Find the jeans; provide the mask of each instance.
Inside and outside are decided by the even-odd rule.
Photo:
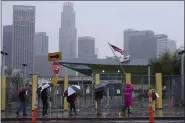
[[[48,103],[48,101],[46,100],[42,100],[43,105],[42,114],[43,115],[47,115]]]
[[[22,108],[23,114],[26,114],[26,103],[24,102],[19,102],[19,106],[17,111],[19,114],[19,112]]]
[[[70,104],[70,114],[72,114],[72,109],[76,115],[76,111],[75,104]]]

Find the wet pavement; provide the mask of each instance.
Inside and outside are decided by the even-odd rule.
[[[173,108],[175,109],[170,109],[156,110],[155,114],[154,112],[155,117],[180,117],[184,116],[184,108]],[[68,114],[68,112],[65,112],[61,110],[52,110],[48,111],[48,117],[51,118],[66,118],[71,117]],[[118,118],[122,117],[119,110],[107,110],[105,109],[100,112],[102,112],[102,116],[100,117],[107,118]],[[144,108],[141,108],[137,109],[132,109],[132,113],[130,117],[147,117],[149,116],[148,109]],[[81,118],[96,118],[96,112],[94,111],[85,111],[79,110],[76,117]],[[17,118],[15,111],[16,112],[15,110],[13,111],[2,112],[2,118]],[[32,116],[31,112],[27,112],[28,114],[27,118],[30,118]],[[41,112],[41,110],[40,109],[37,116],[39,117],[42,117]],[[22,112],[20,112],[20,119],[22,116]]]
[[[48,117],[42,117],[40,109],[37,116],[37,121],[44,122],[54,122],[67,123],[71,121],[78,123],[86,121],[89,121],[86,123],[91,123],[91,121],[95,121],[95,119],[97,123],[104,123],[105,121],[109,123],[128,123],[133,122],[133,123],[142,121],[142,123],[146,122],[144,121],[148,122],[149,116],[148,110],[144,108],[143,109],[139,108],[141,109],[132,109],[132,113],[131,115],[127,115],[127,114],[123,116],[118,110],[102,110],[102,114],[101,116],[97,116],[95,111],[84,111],[80,110],[77,115],[78,116],[70,116],[68,112],[64,112],[60,110],[60,112],[58,109],[58,113],[56,110],[48,111]],[[174,109],[169,109],[171,110],[166,109],[162,110],[156,110],[155,114],[154,112],[155,120],[158,122],[160,122],[160,120],[167,120],[164,122],[172,123],[172,122],[176,123],[177,121],[180,123],[182,120],[184,123],[184,109],[182,108],[176,108]],[[28,116],[27,117],[23,117],[21,111],[19,117],[16,116],[15,110],[13,111],[3,112],[1,113],[1,117],[3,122],[11,123],[11,121],[18,122],[24,121],[26,123],[32,119],[32,115],[31,112],[28,112]]]

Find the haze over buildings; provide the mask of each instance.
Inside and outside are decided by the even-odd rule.
[[[35,6],[28,6],[18,5],[14,5],[13,8],[13,33],[12,56],[12,68],[17,69],[22,69],[22,64],[27,64],[27,67],[23,68],[27,70],[25,70],[25,75],[31,74],[34,73],[34,44],[35,26]]]
[[[97,55],[95,53],[95,38],[86,36],[84,37],[78,37],[78,58],[83,59],[93,58],[97,58]]]
[[[161,37],[157,39],[157,58],[161,57],[159,56],[161,55],[165,53],[165,52],[174,53],[175,53],[176,49],[176,41],[169,39],[167,35],[165,36],[161,36]]]
[[[147,60],[151,58],[155,59],[156,58],[161,54],[167,51],[169,51],[172,53],[174,53],[176,49],[176,41],[175,41],[168,39],[167,35],[161,34],[155,35],[155,33],[153,31],[149,30],[143,30],[141,31],[130,29],[124,31],[124,48],[126,51],[127,55],[130,55],[131,57],[131,59],[145,59]]]
[[[48,53],[48,45],[49,41],[48,43],[48,37],[46,33],[47,32],[37,32],[35,35],[35,40],[34,44],[35,42],[34,47],[35,55],[47,55]]]
[[[40,54],[40,59],[35,60],[35,62],[40,63],[34,66],[38,69],[34,72],[38,72],[42,75],[53,75],[50,62],[46,61],[47,57],[46,48],[46,44],[48,44],[50,48],[50,52],[55,52],[59,51],[62,52],[63,59],[76,58],[79,53],[81,58],[93,57],[92,53],[98,55],[102,58],[106,56],[114,56],[108,45],[107,41],[120,48],[126,50],[127,54],[131,55],[131,59],[147,59],[152,57],[155,58],[162,52],[167,50],[174,51],[174,44],[171,38],[180,42],[184,38],[179,34],[183,32],[179,25],[183,28],[181,21],[185,21],[178,18],[182,16],[179,9],[174,7],[180,6],[180,4],[172,4],[165,2],[165,5],[171,8],[166,7],[166,9],[160,4],[153,5],[139,2],[137,5],[125,3],[118,4],[114,2],[110,4],[106,2],[87,2],[89,3],[77,2],[74,7],[73,4],[68,2],[64,4],[62,13],[61,10],[61,2],[52,2],[52,5],[47,3],[40,4],[36,2],[25,2],[17,3],[10,2],[10,4],[3,2],[3,25],[11,25],[13,21],[13,28],[12,28],[14,44],[3,44],[6,45],[12,45],[12,48],[5,48],[8,52],[13,52],[6,57],[7,61],[14,63],[14,68],[22,69],[21,64],[25,63],[29,65],[32,60],[30,55],[33,51],[30,50],[34,48],[37,55]],[[42,32],[35,35],[35,31],[32,31],[35,26],[35,19],[31,19],[31,10],[27,9],[10,12],[14,4],[34,5],[38,6],[37,13],[33,16],[36,16],[36,24],[37,32]],[[90,43],[85,44],[77,45],[77,28],[79,37],[86,35],[93,36],[96,40],[96,45],[99,49],[99,53],[97,53],[97,50],[93,51],[95,46],[90,46]],[[3,42],[8,41],[11,37],[9,32],[3,31]],[[63,74],[67,73],[70,75],[75,75],[75,72],[62,67],[61,70]],[[122,10],[123,13],[128,9],[133,15],[128,17],[127,14],[122,14],[125,16],[120,16],[118,10]],[[160,38],[153,32],[167,34],[170,38]],[[123,30],[132,27],[142,31],[133,30],[127,31],[123,40]],[[31,49],[32,44],[32,33],[35,37],[35,45]],[[162,15],[166,17],[160,16],[161,8],[158,6],[162,6],[164,10]],[[44,41],[48,38],[50,38],[50,45]],[[175,15],[169,12],[170,10],[177,11]],[[26,73],[32,73],[30,68],[27,68],[28,72]],[[159,22],[154,21],[156,18],[160,18]],[[20,17],[19,19],[15,20],[15,15]],[[116,7],[116,8],[109,11],[110,7]],[[124,48],[121,46],[124,39]],[[146,6],[152,6],[153,8],[146,8]],[[105,5],[103,11],[102,11],[102,5]],[[13,65],[8,65],[10,63],[6,63],[8,67]],[[43,73],[46,71],[50,71],[50,73]],[[159,11],[156,15],[154,11]],[[76,19],[75,13],[77,13],[77,17]],[[145,19],[144,15],[149,19]],[[48,32],[45,34],[41,33],[43,32]],[[45,44],[41,44],[41,42],[45,42]],[[112,22],[115,25],[111,26]],[[12,60],[7,60],[12,58]],[[169,25],[171,26],[164,26]]]
[[[76,23],[75,18],[75,12],[73,8],[73,3],[67,2],[63,4],[63,11],[61,13],[61,27],[59,29],[59,52],[62,52],[62,55],[63,59],[70,58],[77,58],[77,31],[75,23]],[[75,72],[67,68],[63,67],[62,66],[62,71],[61,71],[63,75],[66,73],[68,73],[68,75],[75,75]]]
[[[130,55],[131,57],[131,59],[143,59],[156,58],[157,46],[156,39],[154,35],[154,32],[149,30],[139,31],[131,29],[129,29],[124,31],[124,50],[126,50],[126,53]]]
[[[3,50],[9,54],[5,56],[5,67],[6,65],[8,69],[11,69],[12,67],[12,25],[6,25],[8,26],[3,26]]]

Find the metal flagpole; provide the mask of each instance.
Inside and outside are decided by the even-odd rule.
[[[112,48],[108,42],[110,49],[111,47],[111,49],[117,60],[124,74],[125,74],[125,72],[118,58]]]

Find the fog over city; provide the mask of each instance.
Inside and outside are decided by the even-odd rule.
[[[74,9],[76,16],[76,21],[77,37],[84,36],[90,36],[95,38],[95,47],[98,48],[98,54],[99,58],[104,58],[107,56],[113,56],[113,55],[107,43],[108,42],[123,49],[123,32],[125,29],[132,28],[136,30],[150,30],[155,32],[155,34],[165,34],[171,39],[177,42],[177,48],[184,43],[184,1],[167,1],[163,2],[157,1],[147,2],[137,1],[139,2],[131,1],[133,2],[123,1],[114,1],[116,2],[110,1],[88,1],[71,2],[74,3]],[[59,29],[61,26],[61,14],[64,2],[52,1],[39,1],[37,2],[33,1],[26,2],[20,1],[12,2],[8,2],[2,1],[2,25],[11,25],[13,21],[13,5],[31,5],[36,7],[35,32],[46,32],[49,38],[49,52],[53,52],[58,51],[59,39]]]

